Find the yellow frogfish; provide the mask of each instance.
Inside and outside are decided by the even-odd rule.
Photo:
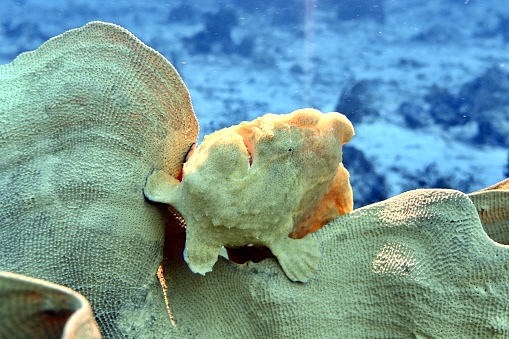
[[[188,158],[183,167],[182,182],[160,170],[156,170],[148,177],[144,192],[148,200],[170,204],[180,212],[186,223],[186,237],[184,258],[192,272],[202,274],[211,271],[222,246],[235,248],[247,245],[268,247],[276,258],[289,279],[295,281],[306,282],[316,274],[320,257],[319,243],[311,234],[333,219],[352,210],[353,198],[348,172],[342,164],[342,146],[354,136],[353,126],[345,116],[337,112],[323,113],[307,107],[285,115],[267,114],[252,121],[219,130],[207,136]]]

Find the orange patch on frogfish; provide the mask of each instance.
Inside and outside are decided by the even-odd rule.
[[[290,238],[299,239],[318,230],[329,222],[344,214],[350,213],[353,209],[353,201],[352,192],[349,180],[349,173],[344,167],[342,163],[340,163],[335,176],[327,191],[318,205],[312,212],[312,214],[303,216],[294,227],[289,235]]]

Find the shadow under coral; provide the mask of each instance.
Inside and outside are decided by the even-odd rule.
[[[163,205],[168,207],[168,215],[165,226],[165,236],[163,260],[163,267],[168,263],[172,262],[174,263],[185,264],[183,257],[186,235],[186,225],[184,220],[177,210],[170,205]],[[249,261],[256,263],[260,262],[268,258],[274,258],[274,256],[268,247],[264,246],[258,246],[246,245],[246,246],[231,248],[233,247],[225,247],[228,258],[231,261],[238,264],[243,264]]]

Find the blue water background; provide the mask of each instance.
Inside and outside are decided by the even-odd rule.
[[[50,38],[94,20],[116,23],[126,28],[147,44],[160,52],[177,67],[190,91],[201,126],[200,137],[217,129],[270,112],[287,113],[301,107],[315,107],[324,111],[339,111],[347,115],[356,127],[358,135],[345,150],[345,162],[351,173],[358,206],[384,199],[401,191],[421,187],[448,187],[470,192],[509,176],[506,150],[509,145],[509,74],[506,66],[509,61],[509,7],[504,2],[451,0],[431,1],[360,0],[216,1],[78,1],[4,0],[0,9],[0,64],[8,63],[22,52],[33,50]],[[442,146],[437,150],[419,135],[432,135]],[[416,143],[412,147],[402,146],[398,139]],[[391,141],[391,132],[400,136]]]

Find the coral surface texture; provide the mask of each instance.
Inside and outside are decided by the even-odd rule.
[[[142,193],[150,173],[164,173],[165,181],[177,184],[186,177],[184,165],[196,156],[190,152],[199,132],[189,93],[177,71],[165,58],[118,25],[94,22],[49,40],[33,52],[21,54],[12,63],[0,67],[0,272],[0,302],[0,337],[25,338],[35,331],[42,338],[92,338],[101,336],[108,338],[509,338],[509,184],[505,181],[470,195],[451,189],[418,189],[336,216],[321,228],[302,227],[314,234],[293,234],[295,242],[313,239],[319,254],[318,268],[313,267],[313,277],[306,276],[307,283],[292,282],[276,248],[273,258],[240,264],[220,256],[211,271],[204,276],[192,272],[185,260],[185,218],[192,220],[197,211],[183,217],[167,205],[148,201]],[[238,139],[233,150],[243,170],[254,169],[264,149],[249,143],[249,137]],[[279,180],[281,193],[300,189],[301,179],[286,166],[281,174],[275,168],[273,175],[294,175],[295,181]],[[341,168],[341,151],[325,164],[331,189]],[[323,201],[318,198],[306,197],[313,209]],[[313,220],[329,221],[321,215],[307,214]],[[328,140],[339,147],[349,138],[338,141]],[[312,168],[316,178],[322,169]],[[315,193],[312,188],[301,196]]]

